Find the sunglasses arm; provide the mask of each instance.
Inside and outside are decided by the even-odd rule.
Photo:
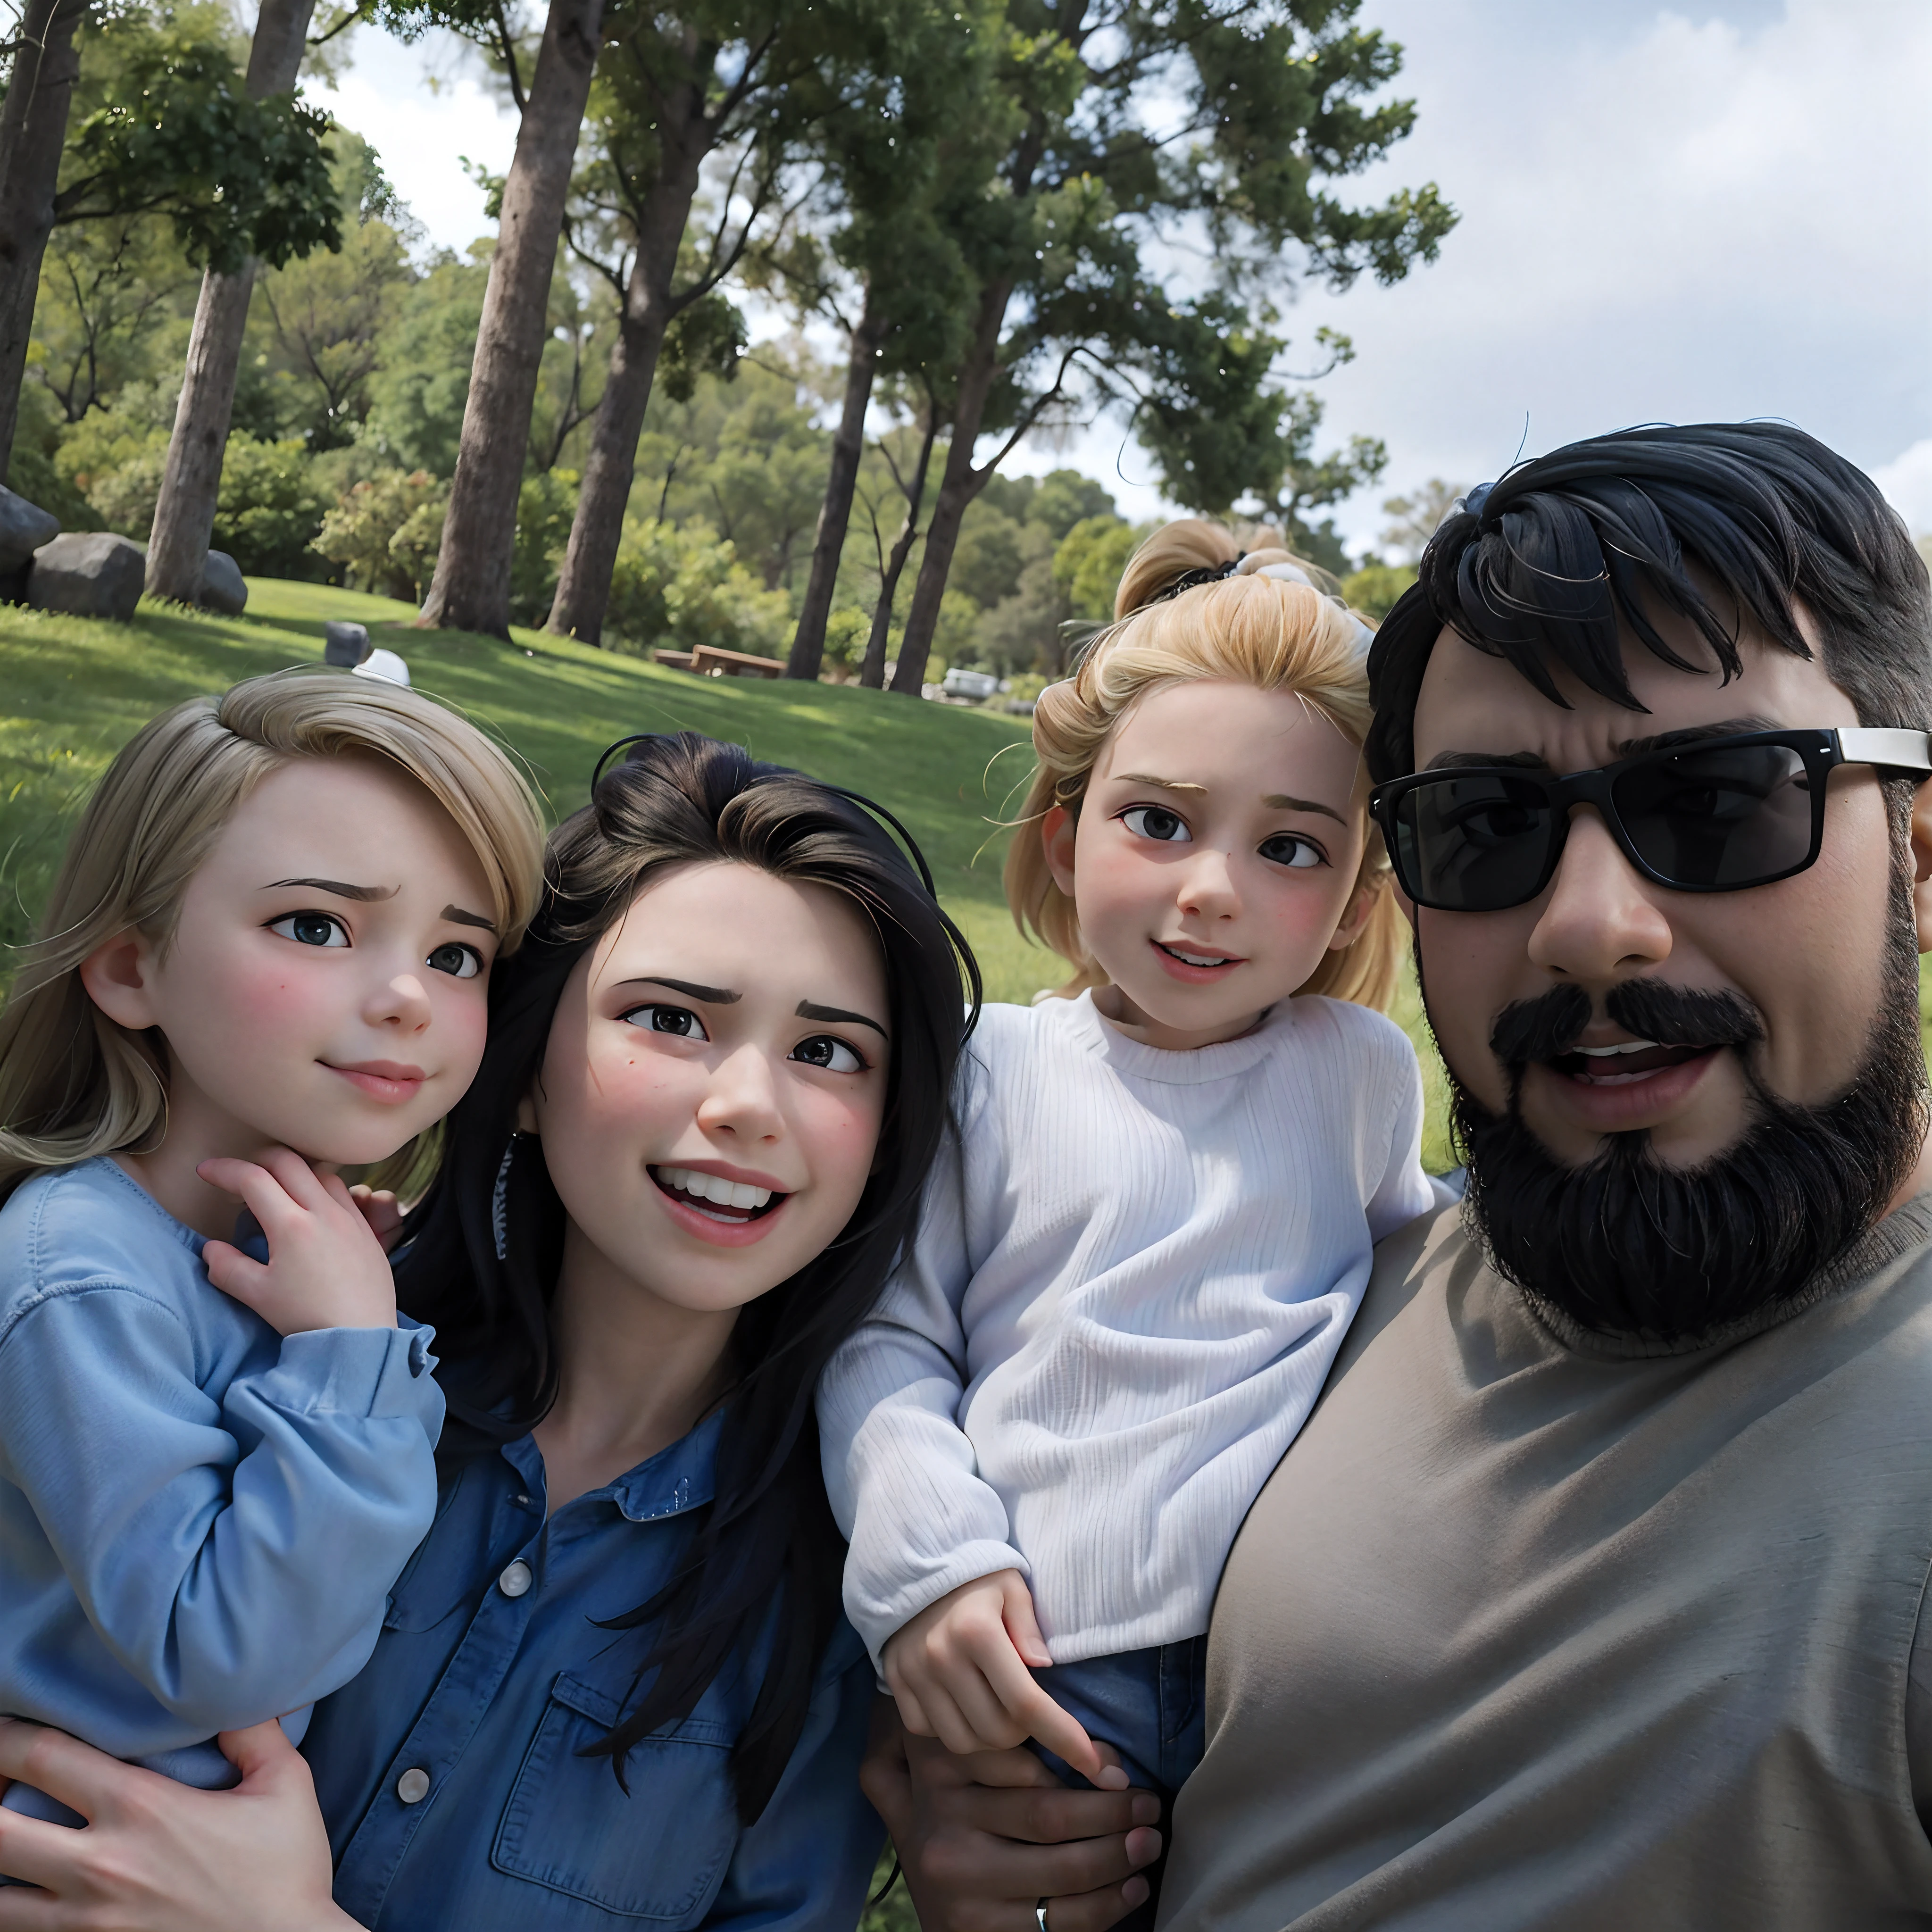
[[[1848,728],[1837,730],[1832,733],[1844,762],[1880,766],[1920,775],[1932,774],[1932,740],[1924,730],[1876,728]]]

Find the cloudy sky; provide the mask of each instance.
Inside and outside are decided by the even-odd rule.
[[[1466,484],[1574,436],[1641,422],[1780,417],[1810,430],[1874,474],[1916,531],[1932,530],[1932,0],[1368,0],[1360,14],[1406,50],[1398,92],[1419,102],[1418,131],[1350,190],[1376,200],[1399,184],[1433,180],[1463,215],[1436,262],[1392,290],[1304,290],[1286,323],[1304,341],[1324,322],[1352,336],[1358,358],[1321,384],[1332,432],[1380,435],[1391,454],[1384,482],[1342,508],[1337,520],[1358,548],[1375,541],[1384,496],[1437,476]],[[393,178],[435,241],[459,249],[484,229],[480,197],[458,158],[506,166],[514,129],[448,47],[407,50],[365,33],[330,106],[379,147]],[[1040,470],[1068,460],[1107,479],[1130,514],[1157,510],[1144,459],[1118,428],[1098,425],[1065,451],[1022,451],[1016,466]]]

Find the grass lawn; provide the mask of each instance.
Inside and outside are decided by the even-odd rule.
[[[464,633],[413,630],[412,606],[319,585],[255,580],[247,615],[233,620],[147,608],[128,626],[0,606],[0,944],[24,938],[50,884],[71,815],[118,747],[148,718],[171,703],[264,670],[320,658],[324,622],[334,617],[367,623],[374,640],[406,657],[417,687],[455,706],[515,748],[533,775],[554,820],[582,805],[597,756],[628,733],[691,728],[743,743],[756,755],[793,765],[873,796],[904,820],[927,854],[947,907],[979,954],[992,998],[1023,1000],[1054,977],[1055,960],[1021,940],[1006,912],[998,880],[1006,836],[996,825],[1003,793],[1030,769],[1025,721],[842,687],[752,680],[708,681],[536,632],[518,632],[515,646]]]
[[[866,793],[902,818],[922,845],[946,905],[979,956],[989,999],[1023,1001],[1063,976],[1055,957],[1022,940],[1006,910],[999,877],[1008,836],[998,823],[1031,770],[1025,721],[842,686],[744,680],[709,681],[538,632],[518,631],[513,646],[466,633],[415,630],[411,605],[321,585],[251,579],[248,614],[231,620],[146,605],[128,626],[0,606],[0,946],[22,941],[38,916],[73,816],[117,749],[146,720],[173,702],[268,670],[320,659],[326,620],[364,622],[375,641],[405,657],[417,687],[457,706],[515,749],[536,778],[554,820],[583,804],[596,758],[614,740],[631,733],[691,728],[742,743],[754,753]],[[1441,1135],[1440,1073],[1411,987],[1396,1012],[1420,1046],[1430,1091],[1430,1165],[1448,1164]]]

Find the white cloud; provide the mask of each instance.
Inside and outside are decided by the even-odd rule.
[[[1916,533],[1932,532],[1932,437],[1918,440],[1892,463],[1875,468],[1870,474],[1887,499]]]
[[[1778,16],[1753,26],[1720,4],[1700,21],[1659,7],[1538,8],[1532,0],[1379,0],[1372,10],[1409,49],[1400,90],[1420,100],[1418,132],[1361,183],[1362,194],[1432,177],[1465,214],[1437,262],[1393,289],[1310,294],[1290,316],[1300,332],[1326,320],[1354,335],[1360,359],[1324,385],[1333,430],[1383,435],[1393,458],[1385,485],[1347,506],[1340,520],[1357,538],[1374,537],[1381,497],[1436,474],[1466,483],[1492,477],[1516,456],[1628,423],[1774,416],[1794,420],[1869,468],[1932,432],[1932,376],[1924,352],[1932,302],[1932,140],[1923,105],[1932,81],[1932,11],[1919,0],[1790,0]]]
[[[316,102],[374,146],[391,181],[435,245],[461,254],[472,241],[494,232],[484,212],[484,195],[464,171],[464,158],[500,174],[508,170],[518,125],[514,112],[489,88],[474,58],[453,35],[434,33],[412,47],[368,29],[359,29],[347,68],[333,89],[310,83],[306,90]]]

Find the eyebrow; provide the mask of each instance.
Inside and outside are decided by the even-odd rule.
[[[1260,801],[1268,809],[1297,811],[1324,814],[1344,825],[1348,822],[1344,814],[1328,805],[1286,795],[1268,795]],[[1129,772],[1117,775],[1120,782],[1148,785],[1176,793],[1194,793],[1205,795],[1210,789],[1206,786],[1188,782],[1177,781],[1150,774]]]
[[[371,902],[384,901],[394,896],[400,887],[365,886],[316,878],[295,878],[272,882],[261,890],[272,890],[298,887],[318,890],[354,902]]]
[[[1177,781],[1150,774],[1136,772],[1114,774],[1118,782],[1150,785],[1159,789],[1176,792],[1206,793],[1208,787],[1187,782]]]
[[[1346,824],[1347,821],[1342,813],[1327,804],[1285,795],[1270,795],[1264,797],[1262,802],[1264,806],[1272,810],[1294,811],[1326,815],[1340,824]]]
[[[737,991],[705,986],[661,975],[638,975],[617,983],[622,985],[646,984],[662,986],[708,1004],[725,1005],[738,1003],[743,996]]]
[[[1652,752],[1673,748],[1713,739],[1787,728],[1778,722],[1756,716],[1746,716],[1614,742],[1612,748],[1617,758],[1638,756]],[[1440,754],[1422,769],[1428,770],[1501,766],[1547,770],[1550,768],[1546,758],[1533,752],[1453,752]]]
[[[452,904],[443,908],[441,916],[449,922],[480,928],[494,933],[497,930],[494,920],[484,916],[466,910]]]
[[[872,1028],[883,1039],[889,1038],[884,1027],[864,1015],[820,1004],[802,999],[795,1010],[798,1017],[825,1022],[854,1023]]]

